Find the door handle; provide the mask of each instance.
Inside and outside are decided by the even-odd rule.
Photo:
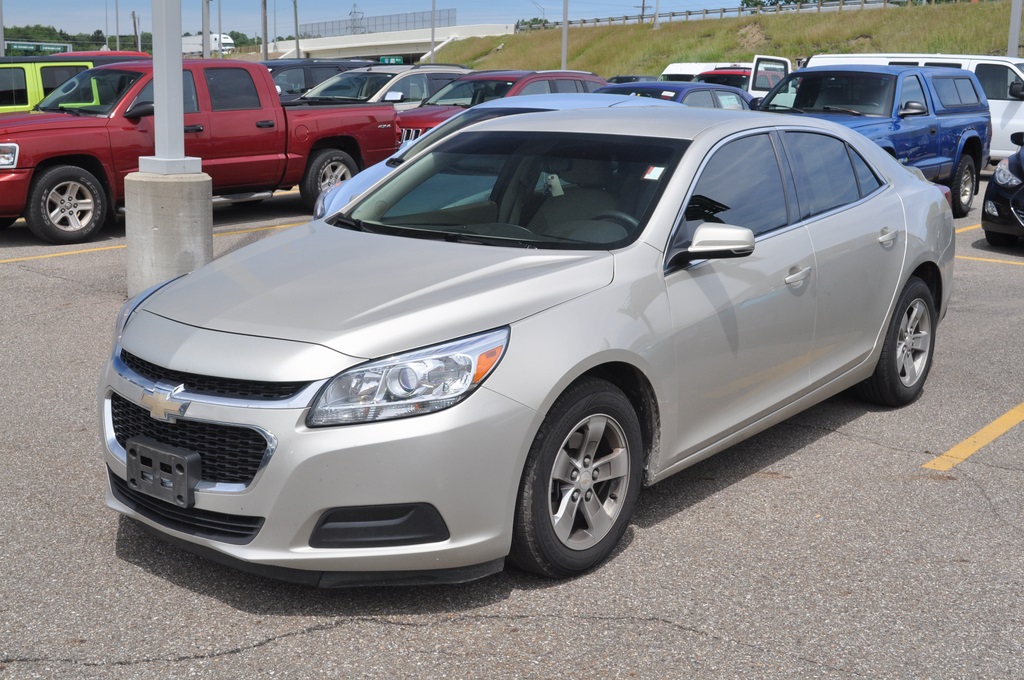
[[[199,124],[189,125],[184,126],[184,133],[195,133],[202,132],[204,129],[203,125]]]
[[[265,120],[261,121],[256,121],[256,128],[271,128],[275,127],[275,122],[272,120]]]
[[[888,227],[884,227],[881,231],[880,235],[878,238],[878,242],[883,245],[888,245],[894,242],[898,237],[898,232]]]
[[[784,279],[786,285],[793,287],[800,287],[807,278],[811,271],[811,267],[806,267],[795,272],[795,267],[790,270],[791,274]]]

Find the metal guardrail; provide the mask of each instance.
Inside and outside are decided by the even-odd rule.
[[[893,6],[903,6],[913,0],[815,0],[817,1],[780,4],[769,6],[746,7],[662,12],[656,16],[661,23],[677,20],[699,20],[805,12],[858,11],[866,9],[881,9]],[[614,17],[572,20],[568,22],[569,27],[606,26],[646,23],[654,23],[655,14],[644,15],[625,15]],[[563,22],[553,21],[540,23],[519,23],[516,28],[516,32],[560,28]]]

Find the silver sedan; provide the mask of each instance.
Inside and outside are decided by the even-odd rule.
[[[951,208],[942,191],[909,172],[866,138],[829,122],[753,113],[669,107],[542,112],[487,121],[457,133],[418,155],[338,214],[260,241],[127,302],[117,321],[115,348],[100,380],[99,401],[110,507],[185,548],[246,570],[319,586],[466,581],[499,571],[506,562],[546,577],[568,577],[595,567],[611,553],[629,523],[641,490],[842,390],[852,388],[872,402],[895,407],[918,398],[931,367],[936,331],[950,301],[954,247]]]

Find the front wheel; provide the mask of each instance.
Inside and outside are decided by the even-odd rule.
[[[977,175],[973,158],[968,155],[964,155],[957,166],[951,187],[953,216],[958,218],[967,216],[971,208],[976,190],[977,182]]]
[[[54,166],[41,172],[31,186],[25,217],[26,222],[33,234],[42,239],[52,243],[75,243],[85,241],[103,226],[107,218],[108,206],[106,194],[101,184],[93,174],[83,168],[72,166]]]
[[[887,330],[882,351],[873,375],[858,386],[862,397],[872,402],[891,407],[903,406],[916,400],[920,394],[930,369],[934,347],[937,318],[935,303],[930,289],[921,278],[911,277],[901,294]]]
[[[569,577],[584,572],[604,560],[612,551],[627,528],[636,504],[641,483],[643,448],[639,422],[634,409],[624,394],[613,385],[603,380],[588,378],[575,383],[557,400],[541,426],[529,453],[521,482],[514,520],[513,537],[509,560],[516,567],[551,578]]]
[[[344,180],[351,179],[358,171],[358,167],[352,156],[340,150],[331,148],[317,150],[310,156],[305,175],[300,184],[300,194],[305,205],[311,212],[314,208],[316,201],[322,191]]]

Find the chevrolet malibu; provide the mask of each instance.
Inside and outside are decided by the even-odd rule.
[[[607,559],[629,524],[641,490],[848,387],[875,403],[901,407],[920,396],[932,363],[936,330],[950,300],[954,249],[951,210],[941,190],[913,175],[867,138],[826,121],[705,109],[618,107],[512,116],[481,122],[427,149],[337,214],[255,243],[127,301],[117,320],[113,353],[100,378],[99,406],[110,507],[184,548],[248,571],[319,586],[461,582],[514,566],[548,577],[572,577]]]

